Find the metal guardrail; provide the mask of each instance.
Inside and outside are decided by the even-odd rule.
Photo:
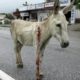
[[[0,24],[0,27],[10,27],[10,24]]]
[[[54,2],[50,2],[48,3],[44,3],[32,4],[25,6],[22,7],[18,10],[21,11],[28,10],[32,10],[43,9],[49,7],[53,7],[54,6]],[[65,2],[60,2],[60,3],[61,8],[62,6],[66,6],[70,4],[70,0],[67,0],[65,4]]]

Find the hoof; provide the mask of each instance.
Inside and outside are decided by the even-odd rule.
[[[40,73],[40,78],[42,79],[44,77],[43,73]]]
[[[39,78],[35,79],[38,80],[42,80]]]
[[[17,68],[23,68],[23,64],[17,64]]]
[[[38,80],[42,80],[43,79],[43,75],[40,75],[39,78],[35,79]]]
[[[40,72],[40,76],[43,76],[43,72]]]

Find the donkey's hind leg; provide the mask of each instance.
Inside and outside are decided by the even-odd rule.
[[[20,52],[21,52],[21,49],[23,45],[18,41],[17,41],[15,45],[15,49],[16,57],[16,63],[18,68],[23,68],[23,64]]]

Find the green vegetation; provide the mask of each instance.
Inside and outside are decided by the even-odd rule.
[[[4,25],[2,26],[7,25],[8,25],[12,22],[10,21],[14,19],[14,16],[12,14],[8,13],[0,13],[1,15],[5,15],[5,19],[4,17],[3,21],[0,21],[0,25]]]
[[[3,23],[1,22],[0,22],[1,25]]]
[[[75,2],[77,9],[80,9],[80,0],[76,0]]]
[[[11,14],[6,14],[6,18],[11,20],[14,19],[13,15]]]
[[[11,22],[11,20],[5,18],[4,23],[5,24],[10,24]]]

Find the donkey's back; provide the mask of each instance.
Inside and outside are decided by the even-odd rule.
[[[36,24],[37,26],[38,22],[34,22],[21,20],[15,20],[13,21],[12,21],[10,30],[11,30],[12,35],[13,39],[15,42],[18,41],[22,44],[27,45],[32,45],[33,43],[33,35],[36,29]]]

